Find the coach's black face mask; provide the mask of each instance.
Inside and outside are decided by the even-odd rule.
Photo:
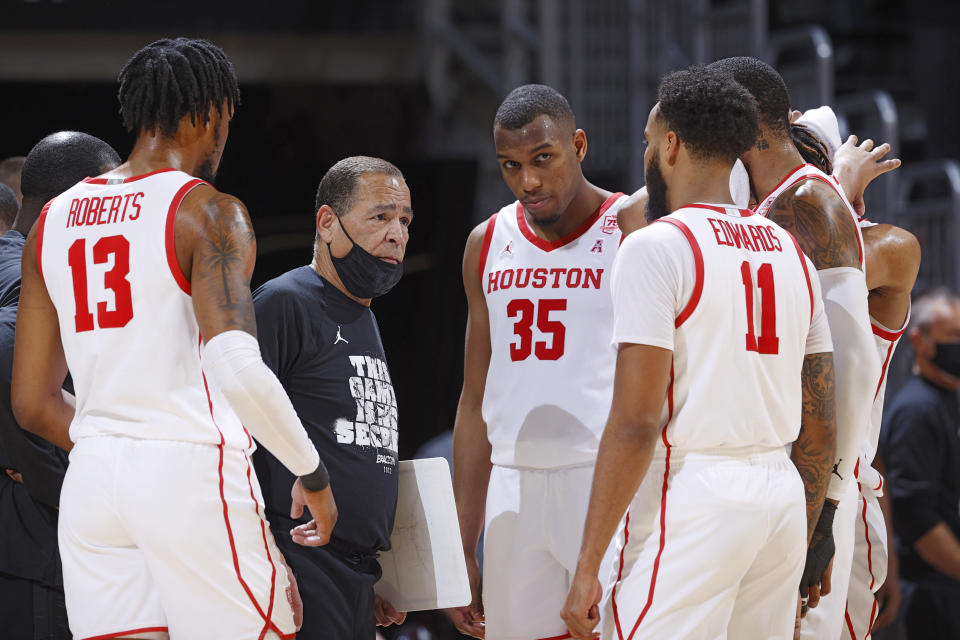
[[[399,281],[403,274],[403,267],[402,263],[395,264],[387,262],[369,253],[353,241],[337,215],[337,220],[346,236],[353,245],[349,252],[342,258],[334,257],[328,243],[328,251],[333,264],[341,281],[349,292],[358,298],[367,299],[381,296],[389,292]]]
[[[933,364],[948,374],[955,377],[960,377],[960,342],[946,343],[937,342],[935,353],[932,359]]]

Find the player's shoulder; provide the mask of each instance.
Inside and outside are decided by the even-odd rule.
[[[874,250],[880,252],[886,256],[910,259],[914,259],[919,262],[921,250],[921,245],[915,235],[906,229],[887,223],[881,223],[862,229],[864,241]]]

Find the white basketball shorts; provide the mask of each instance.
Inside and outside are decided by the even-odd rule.
[[[792,640],[799,584],[806,553],[806,524],[804,491],[800,476],[782,448],[742,451],[735,457],[723,452],[656,455],[633,501],[619,537],[613,589],[606,607],[601,637],[608,640],[703,640],[761,638],[768,640]]]
[[[593,465],[547,470],[509,468],[493,465],[487,493],[483,572],[483,602],[485,611],[487,640],[557,640],[570,637],[560,616],[577,564],[593,476]],[[602,584],[613,557],[609,550],[600,575]]]
[[[864,491],[860,498],[855,525],[853,563],[850,578],[842,638],[849,640],[869,640],[879,609],[875,594],[886,581],[888,566],[888,546],[887,531],[882,511],[875,493]]]
[[[250,639],[294,637],[293,614],[284,593],[289,582],[264,514],[260,488],[246,452],[209,445],[106,436],[80,439],[70,453],[70,463],[62,488],[59,521],[59,543],[70,629],[77,640],[100,639],[168,630],[171,638]]]

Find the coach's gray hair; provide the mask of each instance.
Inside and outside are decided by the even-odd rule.
[[[366,156],[353,156],[339,161],[328,170],[320,182],[316,195],[314,214],[324,205],[330,206],[338,217],[344,215],[352,208],[357,184],[360,178],[365,174],[382,174],[396,177],[404,181],[403,173],[394,165],[388,161],[379,158]]]
[[[960,297],[951,289],[945,286],[939,286],[924,293],[916,298],[912,304],[910,327],[926,333],[936,320],[936,304],[942,301],[952,305],[960,305]]]

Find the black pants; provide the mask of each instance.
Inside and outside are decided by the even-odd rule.
[[[374,613],[374,585],[381,575],[379,564],[375,558],[346,557],[324,547],[304,547],[296,544],[290,539],[289,528],[276,527],[274,533],[278,546],[295,574],[304,607],[303,626],[297,634],[298,640],[373,640],[376,632]]]
[[[956,587],[945,587],[940,585],[918,584],[903,584],[904,601],[901,613],[906,631],[906,637],[911,640],[955,639],[960,638],[960,590]]]
[[[72,637],[69,631],[63,591],[50,588],[28,580],[24,580],[0,573],[0,636],[6,640],[68,640]]]

